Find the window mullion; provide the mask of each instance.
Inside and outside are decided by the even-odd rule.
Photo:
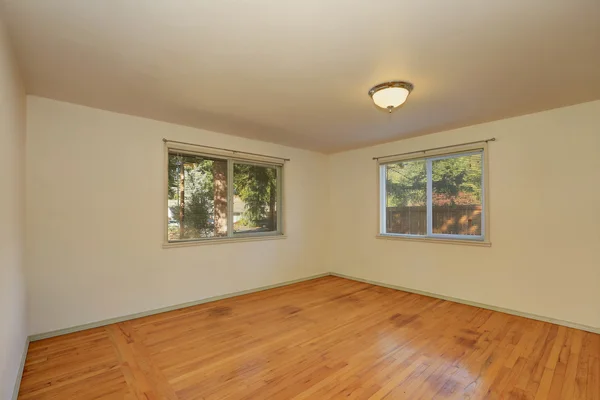
[[[431,236],[432,234],[433,215],[432,214],[432,159],[426,160],[427,182],[427,190],[426,188],[427,196],[426,210],[427,222],[427,236]]]
[[[232,159],[228,159],[227,162],[227,237],[233,237],[233,232],[234,224],[233,220],[234,204],[234,189],[233,185],[234,179],[233,180],[234,162]]]

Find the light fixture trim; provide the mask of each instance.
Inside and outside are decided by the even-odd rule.
[[[404,103],[414,88],[414,86],[412,83],[404,81],[389,81],[377,85],[370,89],[368,93],[375,105],[383,109],[387,109],[390,113]],[[383,105],[379,104],[374,96],[378,92],[388,89],[392,89],[393,88],[398,88],[406,90],[406,96],[399,104],[395,105],[391,104],[387,105]]]

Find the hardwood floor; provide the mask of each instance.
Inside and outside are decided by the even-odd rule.
[[[357,399],[600,399],[600,335],[478,308],[334,277],[326,277],[310,281],[30,343],[19,399],[327,399],[334,398]]]

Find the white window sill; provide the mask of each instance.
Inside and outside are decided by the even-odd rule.
[[[288,236],[281,234],[274,234],[270,235],[260,235],[252,236],[232,237],[216,238],[195,240],[179,241],[173,242],[163,243],[162,247],[166,248],[187,247],[192,246],[215,245],[219,244],[232,243],[245,242],[258,241],[273,240],[286,239]]]
[[[435,243],[457,245],[477,246],[482,247],[491,247],[491,242],[487,241],[474,240],[456,239],[449,238],[447,239],[443,238],[425,237],[414,237],[398,235],[392,235],[380,234],[376,236],[377,239],[394,240],[409,241],[427,243]]]

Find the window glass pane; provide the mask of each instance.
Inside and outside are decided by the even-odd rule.
[[[470,155],[453,157],[432,161],[432,228],[433,234],[445,234],[482,236],[482,153]]]
[[[191,155],[169,154],[168,177],[168,241],[227,236],[227,161]]]
[[[420,235],[427,235],[427,211],[426,207],[427,193],[427,181],[426,164],[424,160],[385,164],[386,223],[385,232],[390,233]]]
[[[277,231],[277,214],[279,208],[277,190],[277,178],[278,168],[238,163],[234,163],[234,195],[233,212],[234,234]]]

